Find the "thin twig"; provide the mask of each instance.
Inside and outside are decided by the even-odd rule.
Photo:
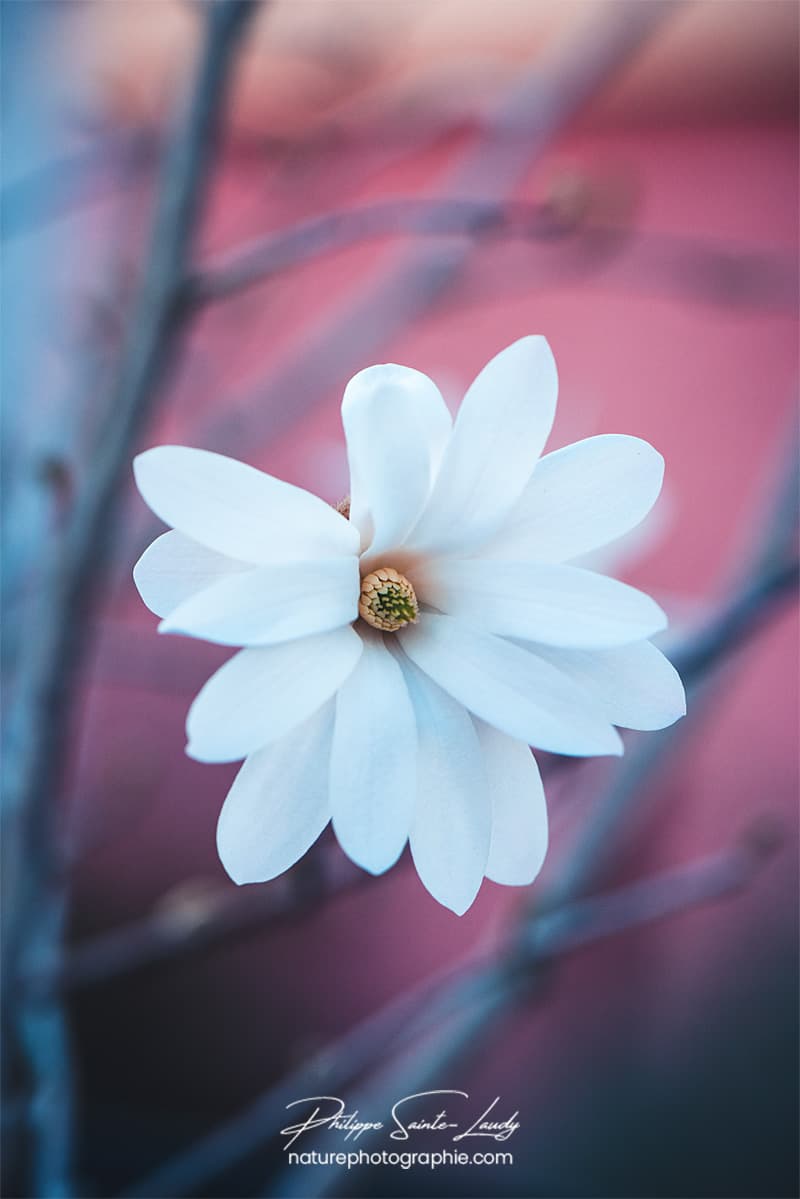
[[[234,939],[304,917],[338,895],[352,892],[375,879],[350,863],[333,843],[317,854],[318,874],[310,887],[295,877],[296,870],[268,885],[241,889],[227,885],[174,905],[164,905],[141,919],[78,943],[64,955],[54,976],[32,975],[26,981],[33,990],[49,987],[70,991],[115,980],[129,973],[159,966],[173,967],[189,957],[224,942],[228,947]]]
[[[553,267],[563,277],[564,269],[587,270],[606,264],[610,247],[628,246],[633,264],[646,272],[649,287],[662,285],[698,300],[791,307],[796,305],[798,265],[790,255],[696,237],[638,231],[623,222],[628,213],[593,212],[592,179],[586,179],[584,199],[572,209],[567,204],[560,208],[557,196],[537,203],[439,198],[398,197],[311,217],[287,228],[255,238],[196,269],[186,282],[184,300],[187,308],[201,307],[238,295],[281,273],[323,256],[372,240],[393,237],[468,237],[471,241],[522,240],[559,253]],[[530,285],[530,273],[525,274],[526,287]]]
[[[664,918],[674,913],[733,894],[747,886],[772,852],[780,846],[782,838],[778,826],[766,818],[755,820],[738,844],[691,864],[667,871],[611,892],[574,902],[562,908],[543,913],[527,922],[519,944],[533,959],[544,960],[553,952],[561,954],[627,930],[634,926]]]
[[[443,236],[492,237],[551,240],[572,233],[581,227],[578,221],[561,220],[548,203],[523,203],[499,204],[492,201],[451,198],[429,199],[400,197],[312,217],[279,232],[260,237],[199,269],[187,280],[186,301],[189,305],[205,305],[239,293],[262,282],[270,276],[321,256],[376,238],[391,236]]]
[[[27,1074],[31,1094],[32,1192],[53,1199],[70,1193],[71,1087],[68,1042],[63,1015],[53,992],[32,1000],[16,985],[31,961],[51,970],[59,956],[65,899],[58,882],[54,803],[65,753],[66,716],[72,709],[75,668],[88,637],[87,614],[106,555],[121,481],[128,469],[132,448],[154,401],[156,386],[166,365],[173,338],[172,318],[178,286],[186,273],[190,243],[204,199],[206,180],[234,47],[252,6],[245,0],[208,4],[205,44],[187,106],[164,163],[148,261],[116,389],[110,400],[105,438],[79,487],[67,532],[46,564],[38,584],[27,652],[20,666],[6,741],[4,835],[10,895],[3,907],[8,922],[4,1009],[21,1069]]]

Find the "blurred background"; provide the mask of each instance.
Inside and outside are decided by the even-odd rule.
[[[4,1161],[7,1196],[789,1196],[797,1193],[798,796],[795,436],[798,374],[798,8],[793,0],[496,0],[20,1],[2,4],[4,881]],[[493,353],[530,331],[547,335],[559,363],[561,403],[549,449],[600,431],[648,438],[667,458],[665,493],[654,515],[606,565],[656,596],[672,616],[668,642],[691,686],[689,715],[673,732],[627,736],[624,762],[544,761],[553,840],[545,872],[529,892],[487,884],[461,920],[425,893],[408,858],[378,880],[351,868],[328,834],[294,870],[264,887],[236,889],[215,856],[215,821],[236,767],[204,767],[184,757],[183,719],[193,694],[227,653],[191,640],[159,638],[132,585],[131,566],[158,529],[131,486],[130,459],[143,447],[172,441],[232,454],[336,502],[348,490],[339,404],[346,379],[370,362],[399,361],[432,374],[455,410],[466,384]],[[280,1135],[291,1099],[331,1093],[372,1114],[406,1093],[456,1088],[520,1114],[511,1164],[419,1170],[288,1166]]]

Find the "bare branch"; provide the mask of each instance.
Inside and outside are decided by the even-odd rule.
[[[6,740],[4,834],[7,865],[5,915],[8,924],[4,1003],[19,1069],[27,1078],[31,1094],[29,1113],[32,1150],[32,1193],[57,1197],[69,1194],[71,1101],[70,1064],[63,1015],[52,993],[29,1003],[17,983],[30,962],[51,970],[59,955],[65,901],[58,882],[54,829],[54,801],[64,757],[66,716],[71,710],[75,667],[88,636],[87,613],[107,548],[120,484],[127,471],[135,440],[151,408],[173,338],[175,297],[186,271],[191,239],[205,194],[205,184],[234,47],[252,6],[245,0],[206,5],[206,41],[190,96],[164,163],[148,261],[115,392],[110,398],[105,439],[79,486],[66,534],[57,544],[37,586],[27,653],[20,664]]]
[[[753,822],[737,845],[691,864],[654,876],[607,894],[576,901],[564,907],[535,916],[524,927],[520,945],[535,959],[544,959],[553,952],[559,954],[578,949],[605,937],[616,935],[638,925],[661,919],[678,912],[734,894],[748,885],[766,860],[782,843],[782,834],[778,826],[766,817]]]
[[[646,276],[649,286],[678,292],[702,301],[793,308],[796,302],[798,267],[792,256],[693,237],[637,231],[630,222],[629,204],[610,211],[602,180],[575,180],[574,204],[560,204],[558,195],[546,196],[538,203],[440,198],[399,197],[315,216],[283,230],[258,237],[199,268],[187,279],[183,299],[187,311],[223,300],[251,289],[281,272],[369,240],[396,237],[469,238],[472,244],[497,240],[521,240],[558,254],[552,264],[562,277],[565,270],[585,272],[605,265],[610,252],[627,246],[631,261],[623,275],[629,277],[633,266]]]
[[[551,239],[571,233],[579,226],[579,220],[559,219],[559,215],[550,204],[511,203],[504,205],[489,201],[446,198],[429,200],[410,197],[402,197],[316,216],[280,232],[259,238],[199,270],[187,280],[186,301],[188,305],[203,305],[225,298],[254,286],[270,276],[324,254],[331,253],[370,239],[391,236],[453,236]]]
[[[336,895],[355,890],[375,880],[349,862],[334,843],[318,847],[313,872],[304,872],[300,863],[290,874],[260,888],[236,888],[228,885],[178,897],[175,902],[163,903],[145,917],[79,943],[66,953],[49,977],[37,972],[25,979],[33,993],[48,987],[69,991],[110,981],[131,972],[156,966],[173,966],[188,957],[223,943],[230,946],[232,939],[292,920],[300,920]]]

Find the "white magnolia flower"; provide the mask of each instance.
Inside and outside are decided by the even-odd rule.
[[[189,448],[164,445],[141,454],[133,465],[140,492],[153,511],[172,528],[147,548],[133,574],[146,606],[163,618],[158,629],[242,648],[207,681],[188,711],[188,755],[205,763],[245,759],[222,808],[218,829],[218,850],[229,875],[239,883],[267,881],[293,865],[331,821],[342,848],[360,866],[378,875],[395,863],[408,840],[420,879],[436,899],[460,915],[472,904],[484,876],[502,884],[528,885],[541,868],[547,845],[547,816],[539,770],[528,746],[566,755],[622,754],[617,726],[652,730],[672,723],[686,711],[683,688],[674,668],[648,640],[667,624],[658,604],[637,589],[571,564],[572,560],[625,533],[645,517],[662,487],[663,459],[647,442],[623,435],[595,436],[540,458],[555,412],[558,374],[545,339],[527,336],[494,357],[469,388],[454,422],[434,382],[415,369],[378,365],[358,373],[346,387],[342,407],[351,479],[349,512],[228,457]]]

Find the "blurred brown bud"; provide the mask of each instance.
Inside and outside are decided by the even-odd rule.
[[[165,893],[154,905],[153,914],[157,917],[160,927],[169,935],[185,935],[201,927],[213,918],[227,897],[227,892],[216,879],[199,877],[183,881]]]

